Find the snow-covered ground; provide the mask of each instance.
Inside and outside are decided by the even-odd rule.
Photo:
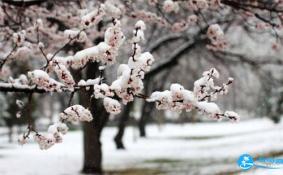
[[[253,119],[235,124],[231,123],[204,123],[177,125],[169,124],[160,127],[156,125],[152,125],[148,127],[148,138],[144,139],[137,138],[137,130],[132,127],[127,128],[124,141],[127,149],[123,151],[116,150],[113,140],[117,128],[112,127],[108,127],[104,130],[102,138],[104,158],[104,169],[111,170],[133,168],[145,168],[160,169],[165,174],[213,174],[240,171],[236,162],[238,157],[244,153],[248,153],[253,156],[266,155],[271,153],[277,155],[283,155],[283,123],[276,125],[267,119]],[[6,137],[0,136],[0,175],[72,175],[79,174],[79,171],[82,166],[82,133],[78,131],[74,132],[70,132],[65,136],[63,144],[58,144],[46,151],[41,151],[36,144],[32,143],[22,146],[15,144],[6,144]],[[283,174],[283,169],[272,170],[258,169],[254,169],[245,173],[250,174]]]

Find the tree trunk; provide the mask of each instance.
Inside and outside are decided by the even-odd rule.
[[[139,125],[139,129],[140,137],[146,137],[146,125],[150,115],[152,109],[151,109],[153,102],[152,104],[150,103],[144,103],[142,107],[142,112],[141,117],[138,124]]]
[[[92,100],[91,105],[91,112],[94,118],[95,119],[91,122],[87,122],[83,124],[84,138],[83,136],[84,142],[84,163],[82,171],[83,173],[92,174],[96,174],[98,175],[103,174],[102,161],[102,145],[100,139],[101,133],[103,128],[107,122],[108,120],[108,114],[105,110],[102,104],[96,100]]]
[[[13,127],[11,126],[12,127],[8,127],[8,142],[11,143],[13,142]]]
[[[138,125],[140,137],[146,137],[146,129],[145,129],[148,118],[150,114],[151,109],[148,109],[148,108],[150,104],[151,103],[148,103],[144,102],[142,106],[141,117],[138,123]],[[148,94],[150,86],[150,83],[151,79],[145,79],[144,82],[144,93],[147,94]]]
[[[84,107],[88,107],[91,112],[93,116],[93,121],[84,123],[83,126],[84,138],[83,136],[84,146],[84,162],[83,166],[82,173],[99,175],[103,174],[102,161],[102,146],[100,138],[102,130],[106,124],[109,118],[109,114],[106,111],[101,100],[91,99],[92,89],[88,91],[82,91],[79,93],[80,97],[80,102]],[[92,79],[99,76],[99,71],[97,63],[91,63],[87,68],[86,79]]]
[[[139,129],[140,137],[146,137],[146,125],[154,108],[155,104],[154,103],[150,103],[144,102],[142,106],[141,117],[138,124]],[[154,81],[153,78],[156,74],[152,74],[150,78],[149,74],[148,76],[144,81],[144,92],[146,95],[150,94],[150,92],[152,89],[152,85],[155,84],[156,87],[156,85],[155,83],[151,83]],[[171,69],[168,69],[168,71],[164,73],[165,74],[161,77],[162,81],[159,85],[160,87],[156,89],[158,90],[163,88],[165,83],[166,83],[167,78],[169,77],[168,74]],[[155,73],[159,72],[160,71],[164,69],[160,69],[159,71],[155,71]]]
[[[116,146],[117,149],[125,149],[125,147],[122,140],[123,138],[124,133],[126,126],[127,123],[130,117],[130,112],[133,106],[134,102],[131,102],[129,103],[125,106],[123,111],[120,117],[118,128],[118,131],[114,139]]]
[[[88,174],[102,174],[102,157],[101,144],[99,136],[99,132],[97,130],[94,125],[94,123],[93,121],[89,123],[84,123],[83,127],[84,135],[84,163],[83,167],[82,172]]]

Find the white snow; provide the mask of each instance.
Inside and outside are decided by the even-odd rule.
[[[60,118],[64,120],[66,120],[70,122],[76,122],[80,121],[82,122],[86,121],[89,122],[93,120],[93,118],[91,112],[87,109],[80,105],[74,105],[65,109],[64,112],[60,113]]]
[[[104,6],[105,4],[104,9],[107,14],[108,15],[109,15],[114,18],[118,18],[120,17],[122,13],[121,10],[114,5],[113,6],[113,2],[106,1],[104,4]]]
[[[109,97],[105,97],[103,100],[104,108],[105,106],[106,111],[112,114],[117,114],[121,112],[121,103],[120,105],[119,101],[116,100]]]
[[[254,120],[242,121],[238,123],[218,122],[208,123],[184,124],[183,125],[167,124],[159,127],[151,124],[148,128],[148,139],[137,139],[137,130],[132,127],[127,128],[124,141],[127,149],[123,151],[116,150],[113,140],[117,128],[107,126],[102,135],[103,151],[104,157],[103,161],[105,169],[116,169],[140,167],[156,167],[168,169],[169,174],[194,174],[214,174],[218,172],[229,171],[240,171],[236,162],[239,156],[244,153],[248,153],[252,156],[266,154],[266,153],[283,151],[283,123],[276,125],[267,119],[252,119]],[[27,175],[42,175],[79,174],[79,171],[82,166],[82,133],[78,131],[75,132],[70,132],[64,136],[63,143],[57,144],[50,149],[45,151],[39,150],[37,145],[33,143],[28,143],[22,147],[14,144],[7,144],[5,136],[0,137],[0,175],[12,175],[16,174]],[[180,166],[163,166],[157,163],[150,163],[147,161],[158,159],[181,160]],[[271,170],[258,169],[254,168],[245,174],[283,174],[283,169]],[[170,167],[174,170],[169,171]]]
[[[64,36],[67,38],[73,38],[77,36],[79,34],[80,30],[76,29],[74,30],[68,29],[64,31]]]
[[[216,104],[212,102],[200,101],[202,102],[198,102],[196,106],[200,109],[208,113],[215,114],[217,114],[221,112],[217,104]]]
[[[136,22],[135,27],[136,28],[138,28],[144,31],[145,29],[146,31],[146,26],[144,22],[145,21],[140,20]]]

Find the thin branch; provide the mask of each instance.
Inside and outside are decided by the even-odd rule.
[[[9,58],[17,48],[17,45],[15,45],[8,55],[3,59],[0,60],[0,71],[4,65],[8,60]]]
[[[46,93],[57,92],[59,93],[63,91],[64,92],[73,92],[73,90],[71,90],[67,87],[66,86],[62,86],[60,89],[60,91],[54,90],[56,91],[47,91],[35,85],[30,85],[32,86],[27,85],[15,84],[8,83],[4,83],[0,82],[0,92],[14,92],[31,93]],[[75,85],[74,87],[74,91],[80,90],[84,88],[88,88],[94,85]]]
[[[160,64],[160,65],[153,68],[145,75],[145,79],[148,79],[153,76],[161,72],[162,71],[167,69],[173,67],[178,64],[178,62],[182,55],[186,54],[187,53],[193,49],[196,45],[198,43],[200,43],[200,41],[197,41],[193,42],[187,42],[174,51],[171,55],[168,60]]]
[[[68,102],[68,106],[71,106],[72,100],[74,96],[75,92],[74,90],[72,93],[71,91],[70,97]]]
[[[48,66],[48,65],[59,52],[61,51],[73,41],[77,38],[78,38],[81,33],[82,32],[86,30],[84,29],[83,29],[79,31],[77,35],[72,38],[70,38],[68,42],[56,51],[55,52],[50,59],[47,59],[47,62],[45,66],[44,67],[45,70]]]

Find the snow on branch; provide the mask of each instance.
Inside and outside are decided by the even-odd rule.
[[[229,78],[227,83],[225,83],[221,86],[216,86],[214,83],[214,78],[220,77],[218,72],[215,68],[209,69],[211,70],[203,72],[203,77],[195,81],[193,91],[185,89],[182,85],[178,84],[173,84],[170,86],[170,90],[160,91],[153,92],[147,100],[149,102],[155,102],[157,109],[162,110],[170,110],[180,112],[184,110],[188,112],[192,110],[192,109],[196,109],[204,113],[209,115],[211,118],[219,120],[223,118],[227,118],[233,121],[239,121],[239,115],[233,112],[222,112],[219,108],[217,104],[213,102],[217,99],[219,95],[224,95],[228,93],[228,88],[231,83],[232,85],[233,79]]]
[[[233,121],[239,121],[239,115],[232,111],[222,112],[214,101],[220,96],[228,93],[228,88],[234,80],[230,77],[227,82],[219,86],[214,84],[214,79],[219,77],[218,71],[213,68],[203,73],[202,77],[194,83],[194,88],[191,92],[179,84],[172,84],[169,90],[154,92],[150,95],[143,94],[144,85],[143,80],[159,71],[177,64],[179,57],[195,46],[198,42],[208,40],[208,48],[214,50],[225,50],[228,46],[222,26],[215,21],[208,21],[202,13],[211,9],[216,11],[221,9],[224,3],[218,0],[190,0],[186,1],[166,0],[161,3],[157,0],[148,0],[149,4],[156,8],[157,13],[141,9],[135,9],[135,2],[129,4],[125,1],[113,1],[107,0],[103,3],[95,1],[94,6],[79,10],[74,7],[70,7],[70,11],[63,7],[54,6],[56,13],[49,13],[48,9],[35,6],[27,7],[26,11],[20,12],[33,18],[24,20],[18,16],[11,16],[6,10],[17,10],[16,4],[10,3],[11,8],[6,8],[8,1],[0,8],[0,24],[10,24],[3,28],[4,37],[8,42],[3,48],[5,57],[0,60],[0,78],[8,76],[10,70],[6,64],[10,61],[35,57],[44,60],[16,78],[4,78],[0,83],[0,92],[19,92],[28,93],[30,98],[34,93],[72,92],[68,106],[59,116],[57,122],[50,126],[46,134],[39,134],[30,124],[27,130],[19,139],[19,144],[25,144],[31,133],[41,149],[47,149],[58,143],[62,142],[62,136],[68,132],[68,122],[91,122],[95,116],[90,112],[96,109],[91,110],[78,104],[71,105],[72,98],[77,91],[86,90],[91,94],[91,98],[101,99],[106,111],[114,115],[121,112],[122,107],[137,98],[141,98],[148,102],[155,102],[157,109],[179,111],[197,109],[215,119],[226,118]],[[201,39],[193,38],[194,42],[187,42],[172,52],[172,56],[162,64],[150,71],[155,60],[153,54],[144,50],[142,46],[145,39],[145,32],[147,28],[145,22],[158,24],[175,32],[184,32],[192,28],[201,28],[195,32],[199,35],[205,34]],[[94,79],[76,80],[71,70],[76,69],[79,73],[92,62],[97,62],[101,72],[110,65],[117,64],[117,77],[111,82],[103,82],[103,74]],[[131,48],[127,64],[118,64],[117,59],[120,49],[124,43],[130,43]],[[137,19],[135,24],[131,28],[133,36],[126,39],[123,29],[125,21],[122,16],[130,16]],[[172,21],[168,15],[177,15],[182,10],[190,11],[186,18]],[[171,38],[159,40],[150,49],[158,47],[159,43],[178,38],[178,34]],[[92,42],[99,37],[104,39],[99,40],[94,46]],[[68,0],[57,3],[67,4]],[[101,27],[102,23],[109,24]],[[100,30],[95,30],[96,26]],[[200,24],[205,23],[204,27]]]

